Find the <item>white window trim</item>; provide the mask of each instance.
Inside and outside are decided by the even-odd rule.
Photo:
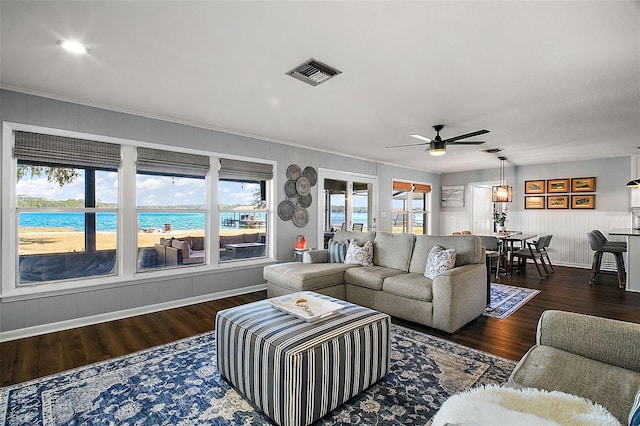
[[[87,291],[92,288],[105,288],[136,284],[164,277],[199,275],[254,267],[275,262],[277,246],[274,209],[277,166],[275,161],[152,143],[126,139],[11,122],[2,122],[2,145],[0,161],[0,181],[2,185],[1,208],[2,215],[0,227],[2,234],[0,261],[2,284],[0,288],[0,299],[6,301]],[[16,286],[16,278],[18,267],[18,242],[16,232],[15,202],[16,198],[17,170],[12,151],[14,130],[41,133],[121,144],[122,159],[119,171],[119,189],[117,251],[118,274],[114,276],[101,276],[94,278],[82,278],[39,284]],[[140,146],[158,149],[178,149],[183,152],[210,156],[211,169],[206,179],[208,188],[205,225],[205,231],[210,236],[206,263],[202,265],[142,272],[136,272],[137,260],[137,244],[131,244],[127,236],[137,234],[137,220],[135,204],[126,201],[136,199],[136,186],[124,182],[135,182],[135,148]],[[218,263],[219,229],[213,219],[219,217],[217,189],[219,161],[220,157],[271,164],[274,172],[274,178],[267,183],[269,232],[267,258],[240,260],[233,262]]]
[[[391,178],[391,185],[393,189],[393,182],[403,182],[412,184],[411,195],[414,192],[413,185],[417,184],[420,185],[428,185],[432,188],[430,192],[425,194],[426,203],[425,210],[421,210],[420,213],[424,213],[427,215],[428,221],[422,225],[427,227],[427,231],[431,232],[433,228],[432,223],[433,218],[432,211],[432,195],[434,186],[432,183],[415,181],[411,179],[401,178]],[[414,200],[412,196],[408,198],[408,210],[403,211],[403,214],[407,214],[409,218],[407,233],[413,233],[413,219],[412,215],[417,212],[413,212],[413,204]],[[391,215],[390,219],[391,223],[390,228],[393,232],[393,195],[392,198]]]

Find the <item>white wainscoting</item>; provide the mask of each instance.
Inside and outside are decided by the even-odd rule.
[[[565,211],[535,210],[527,211],[510,211],[506,229],[539,235],[553,235],[549,250],[552,262],[559,265],[590,268],[592,263],[593,255],[588,243],[586,234],[592,230],[599,229],[606,235],[613,228],[628,228],[631,224],[631,212],[603,211],[583,211],[569,210]],[[450,235],[452,232],[470,228],[471,219],[467,212],[441,212],[440,219],[440,225],[443,235]],[[602,269],[615,270],[615,261],[612,255],[606,254],[602,261]],[[624,241],[623,237],[612,237],[609,239]]]

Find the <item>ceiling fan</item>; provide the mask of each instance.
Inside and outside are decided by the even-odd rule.
[[[412,134],[411,136],[425,142],[410,144],[396,145],[385,147],[388,148],[393,148],[410,146],[429,145],[429,151],[431,155],[436,156],[444,155],[446,152],[446,146],[455,144],[460,145],[479,145],[485,143],[485,141],[461,141],[461,139],[465,139],[471,137],[484,134],[489,133],[489,130],[484,129],[442,140],[439,133],[445,126],[440,124],[432,126],[437,133],[435,138],[431,139],[418,134]]]

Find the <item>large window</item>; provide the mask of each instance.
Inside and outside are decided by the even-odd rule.
[[[5,137],[3,146],[2,183],[14,185],[14,190],[2,191],[7,204],[16,207],[1,218],[10,231],[3,235],[3,292],[32,292],[105,283],[149,277],[151,273],[174,274],[184,268],[215,268],[230,262],[249,262],[269,256],[270,227],[269,192],[273,175],[273,166],[269,164],[227,159],[191,152],[164,150],[124,143],[112,138],[76,138],[77,133],[60,131],[58,135],[32,132],[35,127],[5,124]]]
[[[431,190],[430,185],[400,181],[393,181],[392,233],[404,233],[425,234],[429,233],[429,194]]]
[[[267,183],[272,177],[272,169],[270,165],[226,159],[221,159],[221,167],[218,187],[219,207],[219,258],[221,262],[228,262],[246,259],[266,257],[267,251],[269,212],[267,205]]]
[[[99,142],[17,131],[15,137],[13,156],[17,162],[16,197],[16,234],[18,238],[18,262],[17,285],[29,285],[44,282],[117,274],[117,256],[118,168],[120,157],[119,145]]]

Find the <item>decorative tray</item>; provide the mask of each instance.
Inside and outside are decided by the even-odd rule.
[[[284,312],[292,315],[307,322],[316,322],[337,315],[344,306],[327,300],[322,299],[303,293],[295,293],[289,295],[268,299],[273,307]]]

